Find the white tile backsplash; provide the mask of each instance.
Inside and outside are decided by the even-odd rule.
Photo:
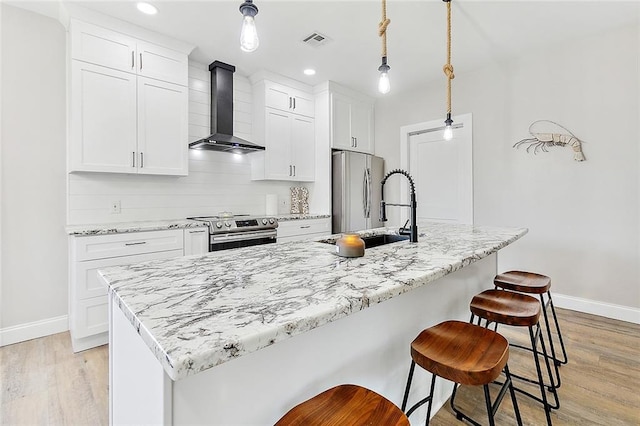
[[[214,214],[223,211],[252,214],[265,214],[266,194],[278,194],[278,213],[289,213],[289,188],[301,183],[268,181],[251,181],[251,155],[239,156],[227,153],[193,150],[189,150],[189,175],[185,177],[102,173],[74,173],[69,175],[68,190],[68,224],[111,223],[131,221],[173,219]],[[208,65],[189,62],[189,142],[209,135],[210,87]],[[241,138],[252,140],[252,89],[249,79],[235,73],[234,78],[234,133]],[[109,209],[111,201],[121,201],[121,214],[110,214]]]

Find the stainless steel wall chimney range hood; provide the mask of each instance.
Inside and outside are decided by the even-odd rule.
[[[233,135],[233,75],[236,67],[219,61],[215,61],[209,65],[211,77],[211,113],[210,130],[212,134],[207,137],[189,144],[189,148],[194,149],[201,149],[234,153],[243,154],[264,150],[264,147],[237,137]]]

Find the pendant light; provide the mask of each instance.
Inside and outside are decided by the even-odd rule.
[[[239,9],[243,16],[243,21],[240,39],[240,44],[241,50],[248,52],[252,52],[258,48],[259,42],[254,16],[258,14],[258,8],[253,4],[253,0],[247,0],[243,3],[242,3]]]
[[[453,130],[452,126],[453,122],[451,118],[451,82],[455,77],[453,67],[451,64],[451,0],[442,0],[446,3],[447,9],[447,63],[442,67],[447,79],[447,111],[445,123],[445,127],[443,135],[443,139],[446,141],[452,140],[453,136]]]
[[[381,73],[379,78],[378,89],[380,93],[385,94],[390,91],[390,83],[388,75],[390,68],[387,62],[387,45],[386,30],[390,22],[386,15],[386,0],[382,0],[382,19],[379,25],[379,35],[382,39],[382,62],[378,70]]]

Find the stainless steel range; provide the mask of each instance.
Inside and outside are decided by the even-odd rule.
[[[241,215],[222,214],[217,216],[191,217],[187,219],[195,220],[206,223],[209,229],[209,252],[214,251],[272,243],[276,243],[278,222],[277,219],[272,217]]]

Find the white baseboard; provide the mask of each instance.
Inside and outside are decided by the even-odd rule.
[[[554,293],[552,293],[553,300],[556,307],[582,312],[637,324],[640,324],[640,309],[631,307],[607,303]]]
[[[0,347],[29,340],[58,333],[63,332],[68,330],[68,315],[63,315],[61,316],[47,319],[0,329]]]

